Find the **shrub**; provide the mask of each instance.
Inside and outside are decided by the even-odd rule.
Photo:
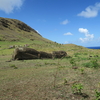
[[[95,60],[91,60],[92,66],[94,68],[100,67],[99,66],[98,62],[97,64],[97,59],[93,59]]]
[[[86,58],[84,57],[83,59],[83,57],[79,59],[84,60],[88,60],[87,56]]]
[[[81,68],[80,70],[82,75],[83,73],[84,75],[85,70],[84,72],[84,68]]]
[[[98,68],[99,66],[98,62],[97,64],[97,59],[93,59],[89,62],[85,63],[83,63],[83,66],[91,68]]]
[[[81,64],[85,67],[89,67],[89,68],[93,65],[89,62]]]
[[[78,84],[74,83],[76,84],[73,84],[72,89],[73,93],[76,94],[81,94],[82,93],[83,85],[79,83]]]
[[[68,83],[67,79],[64,79],[64,85],[66,85]]]
[[[74,53],[74,56],[77,57],[79,56],[77,55],[81,55],[81,53]]]
[[[73,65],[71,66],[76,66],[76,63],[74,58],[73,57],[70,61],[70,63]]]
[[[9,66],[15,69],[19,69],[18,68],[17,66],[13,64],[14,65],[11,65]]]
[[[97,90],[95,90],[96,95],[95,93],[96,99],[96,100],[100,100],[100,92]]]

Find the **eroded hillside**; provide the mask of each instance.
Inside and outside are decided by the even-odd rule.
[[[10,41],[8,40],[12,41],[16,41],[24,39],[36,40],[34,39],[39,40],[47,40],[45,39],[35,30],[23,22],[20,21],[15,19],[5,18],[0,17],[0,41],[7,41],[5,40]]]

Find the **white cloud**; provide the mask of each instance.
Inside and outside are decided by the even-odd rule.
[[[89,40],[89,38],[80,38],[78,39],[82,41],[80,42],[88,42]]]
[[[98,41],[100,41],[100,37],[99,36]]]
[[[90,6],[85,9],[85,11],[82,11],[82,12],[78,14],[78,16],[82,16],[88,18],[92,17],[96,17],[97,16],[100,9],[100,3],[96,3],[94,6]]]
[[[85,34],[90,32],[88,30],[83,28],[79,28],[78,31],[82,33],[86,33]]]
[[[40,31],[36,30],[37,33],[40,33],[38,32]]]
[[[65,44],[68,44],[70,42],[66,41],[65,40]]]
[[[8,14],[13,12],[14,9],[20,9],[20,8],[22,5],[24,0],[0,0],[0,10],[1,10]]]
[[[69,21],[67,19],[62,22],[60,23],[64,25],[65,25],[69,23]]]
[[[68,32],[68,33],[63,34],[65,35],[74,35],[72,33]]]
[[[78,30],[79,32],[84,34],[85,36],[85,38],[79,38],[79,40],[83,41],[81,42],[86,42],[90,41],[94,38],[94,34],[89,34],[89,31],[88,30],[83,28],[79,28]]]

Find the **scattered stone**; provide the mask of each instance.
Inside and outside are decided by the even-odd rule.
[[[78,67],[77,66],[73,66],[72,69],[78,69]]]

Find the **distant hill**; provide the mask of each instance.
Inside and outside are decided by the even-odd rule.
[[[18,41],[24,39],[29,39],[33,41],[34,40],[39,40],[50,41],[46,39],[41,36],[37,31],[33,29],[29,26],[23,22],[20,21],[15,19],[5,18],[0,17],[0,41]]]
[[[9,46],[7,45],[22,45],[29,44],[30,46],[31,47],[37,50],[44,50],[48,52],[50,52],[56,50],[56,51],[59,50],[71,51],[71,54],[77,50],[79,50],[79,53],[81,49],[87,49],[81,46],[78,46],[74,44],[60,44],[47,39],[43,37],[35,30],[23,22],[20,21],[15,19],[5,18],[0,17],[0,41],[7,41],[5,42],[1,42],[6,45],[5,46],[1,44],[0,44],[2,48],[1,49],[1,50],[7,47]],[[7,42],[10,41],[12,42]]]

